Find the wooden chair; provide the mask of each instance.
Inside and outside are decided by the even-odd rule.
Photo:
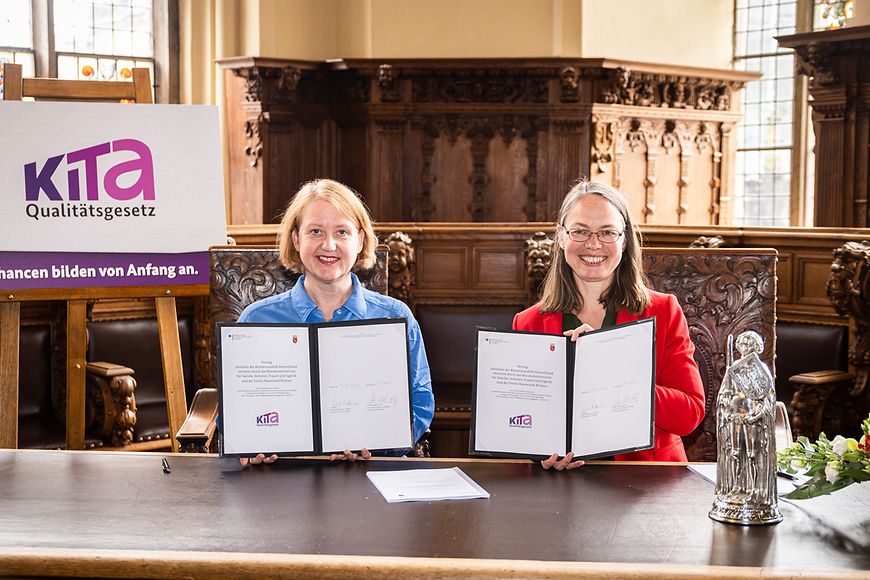
[[[682,438],[690,461],[716,461],[716,400],[726,367],[726,344],[728,334],[736,335],[746,330],[754,330],[762,336],[765,344],[761,359],[774,371],[776,304],[776,250],[719,248],[718,241],[706,239],[690,248],[643,248],[643,266],[651,288],[657,291],[675,295],[682,307],[688,323],[690,335],[696,349],[695,354],[705,391],[705,418],[692,434]],[[539,231],[525,242],[525,259],[530,291],[530,303],[537,301],[541,285],[551,260],[553,241],[548,234]],[[790,436],[786,414],[780,413],[779,422],[784,439]]]
[[[20,315],[20,301],[39,300],[66,300],[66,399],[67,449],[80,449],[84,447],[85,431],[86,333],[87,301],[102,298],[154,297],[157,304],[158,318],[161,328],[161,344],[167,378],[170,424],[179,425],[186,412],[183,383],[181,376],[178,337],[173,338],[172,331],[176,318],[174,296],[163,296],[163,289],[90,289],[33,290],[10,292],[8,300],[0,305],[0,391],[0,449],[17,447],[18,354]],[[149,104],[153,102],[149,69],[132,69],[132,82],[63,80],[43,78],[22,78],[22,66],[6,62],[3,66],[4,101],[21,100],[25,98],[52,101],[105,102],[131,102]],[[96,420],[111,443],[122,444],[128,441],[135,419],[135,401],[129,381],[119,380],[119,376],[131,370],[104,364],[87,369],[97,376],[96,387],[100,393]],[[179,288],[177,295],[196,294],[195,288]]]
[[[211,274],[209,298],[209,326],[213,331],[215,322],[235,322],[246,306],[261,299],[290,290],[298,279],[300,275],[283,268],[276,248],[257,248],[233,246],[214,247],[210,251]],[[218,396],[216,388],[204,388],[198,390],[192,402],[190,413],[176,435],[183,452],[206,452],[214,449],[214,436]],[[387,293],[387,266],[388,250],[386,246],[379,246],[376,251],[376,263],[371,270],[356,273],[366,288],[383,294]],[[217,384],[217,372],[214,335],[210,333],[207,365],[212,384]]]
[[[815,439],[822,431],[831,438],[837,434],[857,438],[862,435],[860,425],[870,412],[870,388],[867,383],[870,378],[870,242],[849,242],[834,251],[831,272],[827,284],[827,293],[839,315],[849,317],[849,326],[852,331],[848,356],[849,371],[832,369],[801,373],[790,377],[794,390],[792,402],[795,434]]]
[[[690,335],[696,349],[695,354],[705,391],[705,418],[693,433],[683,438],[689,461],[716,461],[716,399],[725,372],[727,336],[749,330],[757,331],[765,341],[761,359],[774,370],[776,303],[776,249],[696,249],[644,248],[643,265],[651,286],[655,290],[675,295],[682,307],[688,323]]]

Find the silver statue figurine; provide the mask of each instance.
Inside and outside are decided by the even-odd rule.
[[[772,375],[759,356],[763,349],[763,340],[757,332],[747,331],[737,336],[736,347],[742,357],[733,362],[734,337],[728,336],[727,368],[716,403],[717,439],[717,470],[716,495],[709,517],[717,521],[744,525],[775,524],[782,520],[777,499],[775,421],[776,394]]]

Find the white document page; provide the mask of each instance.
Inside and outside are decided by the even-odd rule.
[[[481,487],[457,467],[446,469],[419,469],[396,471],[368,471],[367,476],[388,503],[414,501],[429,501],[455,499],[489,498],[490,494]]]
[[[573,399],[572,450],[576,456],[587,456],[652,445],[652,417],[654,369],[654,319],[646,319],[638,323],[615,327],[604,332],[583,335],[576,341]]]
[[[474,451],[531,455],[565,455],[567,435],[566,356],[567,343],[563,338],[555,336],[478,330],[474,447]]]
[[[310,452],[314,450],[311,390],[309,332],[305,327],[229,326],[220,328],[221,352],[221,383],[223,443],[223,453],[238,454]]]
[[[406,325],[403,320],[395,323],[371,324],[355,326],[331,326],[318,328],[318,339],[320,374],[320,405],[323,452],[340,452],[344,450],[409,448],[413,446],[411,427],[409,373]]]
[[[809,477],[801,474],[786,477],[778,473],[777,480],[777,495],[784,495],[790,492],[810,479]],[[687,465],[688,469],[700,475],[715,486],[717,477],[717,464],[713,463],[698,463]]]

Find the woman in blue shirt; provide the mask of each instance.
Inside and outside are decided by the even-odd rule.
[[[345,185],[328,179],[320,179],[304,184],[290,202],[281,222],[279,252],[284,266],[302,275],[291,290],[251,304],[240,315],[238,322],[316,323],[390,317],[407,318],[408,326],[415,442],[429,428],[434,412],[434,400],[429,367],[419,326],[407,305],[396,299],[373,292],[363,287],[352,270],[369,268],[374,264],[377,239],[367,210],[357,195]],[[259,454],[249,459],[252,464],[274,462],[278,457]],[[352,461],[358,458],[357,454],[345,449],[343,454],[331,455],[332,460],[345,459]],[[359,456],[365,460],[372,455],[364,448]],[[248,458],[241,458],[242,465],[248,464]]]

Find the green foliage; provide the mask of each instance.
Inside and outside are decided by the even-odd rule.
[[[854,483],[870,480],[870,415],[861,425],[864,434],[860,442],[837,435],[832,441],[822,432],[815,444],[802,436],[790,447],[781,451],[778,458],[779,468],[791,474],[801,472],[812,479],[783,497],[790,499],[807,499],[832,493]]]

